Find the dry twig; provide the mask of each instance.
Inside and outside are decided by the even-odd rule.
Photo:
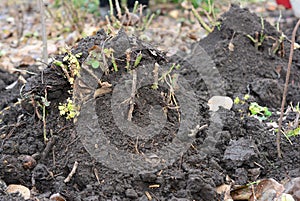
[[[278,126],[277,138],[276,140],[278,156],[280,158],[282,158],[282,155],[280,145],[280,139],[282,131],[282,125],[284,110],[286,99],[288,89],[288,85],[289,81],[291,68],[293,56],[294,50],[295,39],[297,30],[300,25],[300,21],[299,19],[293,31],[292,36],[292,40],[291,45],[289,58],[288,65],[285,82],[283,95],[282,99],[280,116]]]
[[[66,183],[70,181],[73,176],[76,172],[78,166],[78,162],[76,161],[75,160],[73,167],[71,171],[64,181],[64,183]]]

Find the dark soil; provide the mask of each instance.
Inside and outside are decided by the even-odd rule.
[[[67,92],[72,88],[60,68],[50,64],[42,75],[26,77],[27,83],[20,93],[21,83],[10,91],[3,88],[16,80],[18,76],[0,72],[0,108],[12,106],[1,113],[0,131],[1,139],[0,178],[7,184],[21,184],[34,190],[39,200],[48,200],[51,194],[59,193],[69,200],[148,200],[146,191],[150,194],[153,200],[222,200],[222,196],[215,193],[215,187],[224,184],[227,175],[239,184],[245,184],[261,178],[273,178],[279,181],[288,178],[298,177],[300,173],[300,146],[299,137],[291,138],[292,146],[286,139],[282,138],[283,159],[277,159],[275,133],[266,124],[248,115],[248,104],[255,101],[263,106],[267,106],[273,113],[272,120],[277,121],[278,115],[286,72],[290,43],[285,40],[283,48],[272,54],[273,46],[280,35],[268,22],[264,22],[264,33],[266,37],[261,46],[257,47],[246,35],[254,36],[262,31],[261,19],[247,10],[232,6],[231,10],[222,16],[220,29],[216,29],[197,44],[192,44],[192,49],[201,53],[198,45],[203,48],[215,64],[222,79],[216,82],[215,86],[222,86],[223,91],[218,89],[209,90],[205,74],[213,73],[209,61],[198,64],[194,54],[188,55],[185,59],[167,58],[152,46],[144,43],[133,37],[128,37],[123,31],[104,46],[114,48],[118,66],[124,66],[126,59],[125,49],[131,48],[132,66],[139,51],[143,54],[141,63],[136,67],[142,69],[157,63],[163,66],[171,66],[173,60],[181,63],[181,68],[175,71],[185,78],[195,94],[196,100],[187,111],[196,115],[192,123],[180,123],[180,115],[184,116],[184,112],[169,108],[166,113],[166,122],[160,133],[152,138],[138,140],[138,154],[136,150],[136,136],[124,135],[116,125],[111,107],[112,91],[93,99],[98,122],[111,144],[119,149],[135,155],[152,153],[171,143],[180,126],[186,130],[207,124],[209,128],[199,131],[188,150],[169,164],[161,165],[162,171],[145,171],[126,173],[117,170],[134,164],[125,164],[121,167],[118,161],[110,166],[91,156],[80,139],[84,136],[76,128],[76,124],[59,115],[58,105],[71,95]],[[161,107],[176,106],[174,101],[168,103],[161,94],[168,92],[168,85],[162,84],[158,90],[153,90],[150,84],[138,89],[132,122],[143,128],[151,122],[149,112],[156,105]],[[211,118],[214,114],[209,111],[206,103],[211,96],[220,93],[232,98],[241,97],[248,93],[251,97],[243,104],[234,105],[230,111],[222,108],[217,112],[220,119],[212,123]],[[79,59],[81,65],[88,57],[90,49],[96,46],[102,47],[108,36],[100,30],[96,35],[83,39],[72,49],[72,54],[83,53]],[[300,102],[300,52],[296,49],[293,62],[287,104]],[[45,145],[43,137],[43,123],[38,116],[42,111],[38,104],[46,93],[51,104],[47,109],[47,130],[49,141]],[[113,89],[127,72],[120,68],[118,72],[112,72],[113,66],[110,62],[110,74],[102,76],[101,80],[111,83]],[[33,156],[38,164],[31,169],[24,167],[24,155]],[[80,165],[69,183],[63,182],[71,171],[75,160]],[[21,200],[21,198],[6,195],[0,190],[0,200]],[[200,75],[191,65],[207,69]],[[283,125],[294,119],[295,113],[290,113]],[[106,146],[104,141],[95,142],[99,147]],[[230,42],[235,46],[233,52],[228,49]],[[82,112],[83,117],[78,116],[78,122],[88,113]],[[154,184],[158,184],[159,188],[149,188]],[[20,104],[15,104],[19,98],[23,98]],[[126,110],[120,110],[120,116],[124,114]],[[56,59],[62,60],[63,54]],[[79,130],[90,135],[86,130]],[[178,105],[185,105],[182,101]]]

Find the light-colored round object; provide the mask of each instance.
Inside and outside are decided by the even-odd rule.
[[[30,190],[26,187],[22,185],[19,185],[11,184],[7,187],[6,192],[10,194],[19,192],[21,195],[25,200],[30,198]]]
[[[56,194],[51,195],[50,200],[53,201],[66,201],[66,200],[63,196],[58,193],[54,193]]]
[[[208,103],[207,103],[211,111],[218,111],[219,107],[224,107],[224,108],[229,110],[231,109],[233,105],[233,101],[230,97],[224,96],[215,96],[211,97],[208,101]]]

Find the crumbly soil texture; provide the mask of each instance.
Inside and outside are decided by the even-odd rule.
[[[267,122],[277,122],[280,108],[290,49],[290,41],[279,42],[280,35],[272,25],[246,10],[233,5],[230,10],[221,17],[219,26],[203,40],[191,45],[190,54],[179,54],[170,58],[149,45],[134,37],[129,37],[122,30],[113,39],[100,30],[97,34],[83,39],[72,50],[72,55],[77,55],[79,64],[83,66],[92,50],[114,49],[115,63],[111,58],[107,58],[100,78],[102,85],[84,80],[85,76],[77,79],[72,87],[64,71],[52,62],[41,74],[24,76],[27,82],[24,86],[19,82],[13,89],[4,89],[18,78],[19,74],[10,74],[0,71],[0,107],[5,110],[1,111],[0,134],[0,179],[7,184],[21,184],[32,189],[32,197],[47,201],[52,194],[59,193],[67,200],[150,200],[218,200],[222,200],[223,196],[216,193],[215,188],[227,182],[226,175],[239,184],[246,184],[262,178],[273,178],[278,181],[300,176],[300,144],[298,136],[289,138],[292,144],[284,137],[281,138],[282,160],[277,157],[275,131]],[[75,91],[83,109],[87,106],[92,107],[94,114],[90,120],[89,112],[81,111],[76,123],[59,114],[58,106],[72,96],[71,90]],[[300,101],[300,51],[295,50],[286,105]],[[130,135],[122,123],[127,122],[130,115],[130,103],[134,103],[130,122],[146,132],[153,119],[164,121],[164,125],[159,132],[149,138],[139,135],[138,129],[135,135]],[[232,99],[239,97],[241,101],[228,110],[221,107],[217,112],[210,111],[207,102],[212,95],[228,96]],[[252,101],[267,107],[273,114],[266,120],[260,121],[249,114],[248,106]],[[182,130],[194,138],[188,147],[177,156],[176,147],[169,146]],[[170,69],[173,63],[180,64],[180,68],[174,68],[167,74],[159,74],[158,89],[153,89],[152,80],[141,84],[145,77],[155,78],[154,67]],[[103,149],[109,150],[108,144],[120,152],[134,157],[123,158],[112,154],[111,159],[116,163],[104,161]],[[145,166],[137,166],[135,159],[145,155],[159,163],[157,169],[152,169]],[[86,135],[93,139],[91,135],[101,129],[107,141],[95,140],[91,150],[86,146]],[[172,161],[154,160],[160,150],[169,147]],[[123,102],[113,102],[118,94],[114,96],[114,88],[127,91],[128,97],[123,97]],[[289,111],[283,123],[284,128],[288,130],[288,124],[296,119],[296,112]],[[7,195],[0,190],[0,200],[23,200],[17,195]],[[51,104],[45,108],[45,126],[43,122],[43,99],[44,95]],[[132,77],[137,74],[136,94],[132,97]],[[64,181],[71,172],[75,162],[79,165],[68,182]],[[120,105],[119,114],[123,119],[116,120],[115,108]],[[60,55],[56,59],[68,65],[64,55]],[[85,72],[91,80],[92,74],[98,76],[96,70]],[[178,86],[169,84],[176,79],[176,75],[185,79],[178,79]],[[90,127],[78,126],[84,119]],[[36,164],[28,162],[28,155],[35,160]],[[264,36],[261,44],[255,43],[250,37],[259,41]],[[44,143],[44,127],[48,140]],[[128,60],[132,69],[125,69]],[[83,84],[90,86],[85,93]],[[251,98],[244,100],[246,93]],[[99,148],[102,152],[90,151]],[[123,171],[133,166],[132,171]],[[123,79],[125,75],[129,75],[130,79]],[[88,96],[92,90],[94,96]],[[114,70],[117,64],[118,71]]]

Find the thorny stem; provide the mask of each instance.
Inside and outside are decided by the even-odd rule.
[[[279,121],[278,126],[277,138],[276,140],[278,156],[280,158],[282,158],[282,155],[280,145],[280,139],[282,131],[282,125],[284,110],[286,99],[288,89],[288,85],[289,81],[291,68],[293,56],[294,50],[294,46],[296,34],[297,31],[299,26],[300,26],[300,21],[299,19],[293,31],[292,36],[292,40],[291,45],[289,58],[287,71],[286,76],[285,84],[284,86],[284,90],[282,98],[281,108]]]

